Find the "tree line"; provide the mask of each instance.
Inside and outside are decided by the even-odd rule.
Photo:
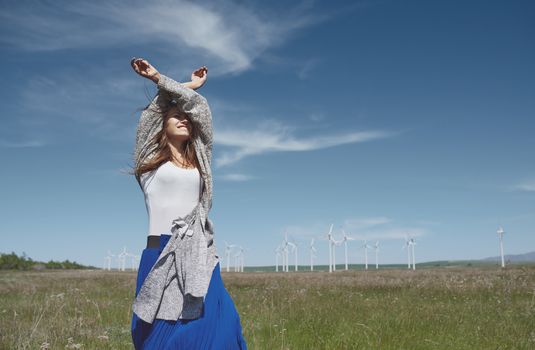
[[[4,253],[0,253],[0,270],[33,270],[56,269],[86,269],[90,268],[93,269],[96,267],[90,266],[86,266],[79,264],[74,261],[67,260],[61,261],[57,261],[51,260],[47,262],[34,261],[23,252],[21,257],[14,253],[16,252],[11,252],[10,254]]]

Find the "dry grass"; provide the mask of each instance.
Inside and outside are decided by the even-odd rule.
[[[531,349],[535,348],[535,267],[510,267],[504,271],[488,268],[404,270],[337,271],[334,275],[326,272],[272,273],[222,273],[225,285],[232,296],[241,317],[244,335],[250,349]],[[131,307],[135,286],[135,272],[85,271],[26,272],[0,271],[0,349],[132,349],[130,334]]]
[[[295,273],[224,274],[225,283],[239,309],[246,338],[253,349],[535,349],[535,267],[515,267],[504,271],[488,268],[402,270],[338,271],[334,274],[305,272]]]

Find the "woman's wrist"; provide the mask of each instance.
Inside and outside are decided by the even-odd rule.
[[[158,72],[154,74],[150,79],[156,84],[158,84],[160,79],[160,73]]]
[[[192,81],[188,81],[190,82],[178,82],[179,84],[183,86],[194,90],[198,89],[201,85],[196,82]],[[162,79],[161,80],[162,75],[160,73],[156,73],[155,75],[150,78],[153,81],[159,86]]]
[[[190,81],[191,82],[186,82],[182,83],[182,85],[192,89],[195,90],[199,88],[199,85],[194,82]]]

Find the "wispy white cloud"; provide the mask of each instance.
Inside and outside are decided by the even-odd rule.
[[[321,60],[318,58],[310,58],[305,61],[300,69],[298,70],[297,74],[300,79],[303,80],[307,79],[309,75],[312,70]]]
[[[439,221],[433,220],[418,220],[414,222],[418,225],[431,226],[435,226],[443,224]]]
[[[371,217],[367,218],[353,218],[347,219],[343,222],[343,226],[346,231],[360,230],[364,229],[368,229],[379,225],[383,225],[391,222],[390,218],[384,217]]]
[[[131,140],[134,132],[135,123],[132,123],[132,115],[139,114],[136,109],[144,107],[143,103],[134,104],[131,92],[132,88],[132,80],[119,78],[109,79],[89,78],[84,72],[63,72],[53,79],[47,77],[39,76],[32,78],[23,84],[19,101],[20,111],[24,113],[24,118],[18,118],[22,129],[32,130],[34,126],[40,126],[39,130],[43,136],[52,137],[68,126],[73,133],[81,132],[85,134],[96,135],[105,139],[122,140]],[[80,126],[79,130],[70,126]]]
[[[513,186],[513,189],[518,191],[535,192],[535,180],[529,180],[531,181],[526,181]]]
[[[388,217],[378,216],[379,217],[357,218],[351,218],[344,220],[341,228],[349,235],[355,238],[363,240],[365,239],[372,240],[383,239],[381,240],[404,239],[408,236],[412,237],[416,237],[424,235],[427,233],[427,229],[413,226],[401,225]]]
[[[284,235],[287,233],[289,237],[293,240],[309,240],[313,238],[320,239],[326,235],[329,229],[330,223],[322,222],[319,221],[315,222],[308,222],[304,224],[285,225],[277,234],[281,240],[284,239]]]
[[[332,233],[335,239],[342,239],[344,230],[347,235],[360,240],[404,240],[407,236],[415,238],[424,236],[430,233],[427,229],[422,227],[410,225],[402,225],[387,217],[381,216],[376,217],[354,218],[348,218],[342,221],[341,225],[334,224]],[[288,233],[288,235],[297,240],[308,240],[312,238],[319,239],[326,239],[331,223],[318,221],[295,225],[287,225],[283,227],[280,233],[281,240],[284,236],[284,233]]]
[[[204,2],[158,0],[122,2],[118,1],[66,2],[58,6],[48,2],[20,2],[13,6],[0,5],[0,46],[39,53],[70,49],[74,52],[88,50],[92,55],[110,48],[130,48],[155,46],[154,57],[164,57],[155,65],[166,74],[177,77],[201,62],[209,62],[211,75],[236,74],[253,67],[255,60],[274,47],[281,45],[306,28],[331,18],[336,14],[315,13],[313,7],[306,3],[286,6],[278,11],[230,2]],[[89,61],[75,68],[64,63],[50,67],[47,71],[21,82],[22,90],[19,104],[21,130],[28,126],[41,125],[43,135],[48,132],[49,139],[54,139],[65,121],[76,123],[87,133],[113,139],[132,139],[134,125],[131,121],[136,108],[141,107],[133,98],[139,90],[139,78],[134,74],[124,78],[115,59],[107,54],[93,64]],[[18,143],[21,147],[42,144],[36,141]],[[3,141],[0,146],[15,147],[16,143]],[[34,139],[22,134],[22,139]],[[129,62],[120,62],[126,67]]]
[[[301,29],[329,19],[332,15],[314,13],[309,6],[288,6],[280,13],[273,13],[263,9],[257,9],[230,2],[217,2],[205,3],[186,1],[155,0],[155,1],[123,1],[63,2],[60,7],[49,3],[35,2],[2,8],[0,15],[4,30],[0,36],[0,43],[29,51],[51,51],[69,49],[101,49],[140,45],[158,44],[162,51],[166,51],[166,56],[184,57],[184,49],[190,54],[213,59],[218,69],[212,70],[221,74],[239,72],[250,68],[255,60],[265,51],[280,44],[289,39]]]
[[[351,235],[358,239],[365,240],[363,239],[372,240],[401,240],[407,237],[420,237],[425,235],[429,232],[423,228],[403,226],[404,227],[384,228],[377,229],[371,230],[365,230],[361,233]]]
[[[137,99],[132,95],[133,90],[141,90],[139,85],[133,86],[134,79],[125,79],[116,77],[112,79],[101,78],[98,72],[93,69],[84,72],[66,70],[62,72],[58,72],[54,78],[38,75],[30,78],[18,86],[20,92],[18,98],[12,101],[13,114],[11,122],[16,126],[4,129],[5,136],[0,142],[0,147],[38,147],[64,140],[68,141],[70,137],[76,138],[79,134],[94,136],[100,139],[128,142],[132,142],[139,110],[148,104],[149,98],[143,100],[143,94],[137,94]]]
[[[256,129],[238,129],[238,128],[218,130],[215,134],[215,142],[220,145],[231,149],[224,152],[216,159],[216,166],[223,166],[232,164],[246,157],[254,155],[258,155],[270,152],[305,151],[315,150],[347,144],[364,142],[393,136],[396,133],[381,130],[361,131],[357,131],[308,137],[297,137],[291,134],[295,128],[281,123],[274,120],[266,120],[258,125]]]
[[[316,113],[312,113],[309,115],[309,119],[315,122],[317,122],[321,121],[325,119],[325,114],[321,113],[318,113],[314,112]]]

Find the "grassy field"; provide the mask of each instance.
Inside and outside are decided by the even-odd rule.
[[[238,309],[249,349],[535,349],[535,267],[515,265],[502,271],[493,267],[449,268],[432,268],[410,271],[401,269],[337,271],[333,274],[322,272],[275,273],[271,272],[222,273],[224,282]],[[131,306],[135,288],[135,272],[97,271],[44,271],[40,272],[0,271],[0,349],[132,349],[130,334]]]

